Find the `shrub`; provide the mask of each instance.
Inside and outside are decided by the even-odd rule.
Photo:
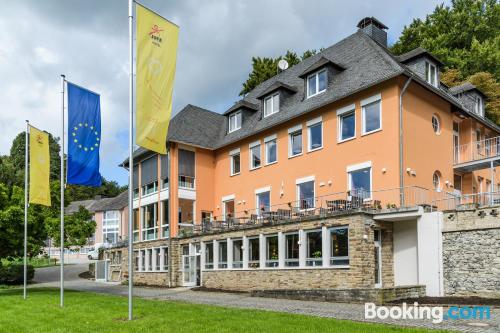
[[[17,264],[12,264],[0,266],[0,284],[19,284],[23,283],[24,278],[24,274],[23,265],[15,263]],[[35,271],[33,265],[27,265],[27,278],[30,282],[34,277]]]

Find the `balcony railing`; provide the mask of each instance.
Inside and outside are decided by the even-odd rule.
[[[500,136],[470,143],[454,147],[454,164],[459,164],[486,159],[494,157],[500,157]]]
[[[195,179],[194,177],[184,176],[179,176],[179,185],[177,185],[181,188],[194,189],[195,185]]]
[[[500,191],[498,188],[494,191],[485,193],[481,193],[458,195],[454,195],[450,193],[446,193],[442,198],[434,199],[431,205],[432,210],[439,211],[454,210],[475,209],[479,207],[500,205]]]

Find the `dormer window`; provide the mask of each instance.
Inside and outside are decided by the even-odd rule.
[[[229,128],[228,132],[230,133],[235,131],[241,128],[242,122],[242,115],[241,111],[229,115]]]
[[[437,69],[436,65],[433,64],[427,61],[426,60],[425,65],[426,81],[433,86],[436,87],[438,86]]]
[[[327,85],[327,72],[326,68],[312,74],[307,77],[307,98],[317,95],[325,91],[326,91]]]
[[[478,96],[475,97],[474,111],[476,114],[481,115],[483,114],[483,107],[482,98]]]
[[[279,112],[279,93],[276,93],[264,99],[264,117],[267,117],[275,113]]]

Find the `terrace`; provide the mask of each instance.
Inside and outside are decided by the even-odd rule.
[[[454,168],[456,171],[467,172],[500,166],[500,136],[473,142],[467,144],[456,146],[454,149]]]

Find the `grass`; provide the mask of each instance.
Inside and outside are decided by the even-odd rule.
[[[50,262],[48,258],[28,258],[28,265],[32,265],[35,268],[40,268],[52,266],[56,266],[56,259],[50,259]],[[16,264],[23,264],[23,257],[12,261],[2,260],[3,265]]]
[[[379,333],[386,332],[405,332],[409,333],[428,332],[424,330],[338,320],[300,315],[253,310],[234,309],[208,305],[202,305],[152,300],[134,299],[134,314],[137,319],[131,322],[127,322],[127,301],[126,297],[102,295],[84,292],[66,291],[65,308],[59,308],[59,291],[55,289],[41,289],[29,289],[27,301],[22,299],[22,289],[10,289],[0,290],[0,327],[2,332],[16,333],[25,332],[63,333],[70,332],[80,333],[97,332],[109,333],[132,332],[232,332],[301,332],[340,332],[344,333],[355,332]]]

